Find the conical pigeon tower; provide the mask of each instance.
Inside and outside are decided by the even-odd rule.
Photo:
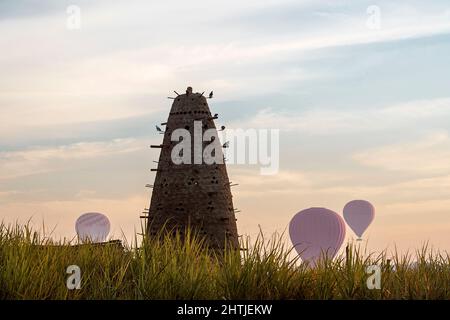
[[[193,93],[190,87],[186,90],[186,94],[178,95],[174,100],[167,122],[162,124],[165,128],[163,143],[153,148],[161,148],[157,169],[152,169],[156,173],[148,216],[147,227],[147,235],[154,238],[161,230],[178,232],[183,236],[187,226],[205,238],[210,248],[223,249],[225,245],[238,248],[238,239],[235,215],[231,192],[225,162],[206,164],[203,159],[194,163],[195,143],[200,143],[202,149],[211,142],[203,142],[203,133],[208,129],[213,129],[217,136],[214,120],[218,115],[212,116],[208,106],[207,100],[201,93]],[[190,132],[191,140],[191,159],[190,163],[175,164],[172,158],[172,150],[180,141],[171,141],[172,133],[177,129],[184,129]],[[200,128],[201,135],[199,138],[194,137],[194,131],[198,134]],[[223,160],[222,149],[219,153]]]

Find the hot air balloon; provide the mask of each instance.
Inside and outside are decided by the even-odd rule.
[[[345,205],[343,211],[343,215],[347,223],[354,232],[359,238],[358,240],[361,240],[362,235],[374,219],[375,212],[375,208],[370,202],[363,200],[353,200]]]
[[[110,231],[110,224],[109,220],[104,214],[98,213],[90,212],[92,213],[86,213],[82,215],[77,219],[75,228],[80,241],[84,243],[88,242],[92,242],[96,243],[105,241]]]
[[[296,250],[303,261],[308,262],[315,266],[321,257],[325,256],[330,259],[334,257],[340,248],[345,238],[345,221],[335,212],[325,208],[311,208],[299,212],[291,220],[289,226],[289,232],[291,240]]]

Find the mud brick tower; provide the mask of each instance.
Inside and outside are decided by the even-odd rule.
[[[212,116],[206,98],[201,93],[192,93],[192,88],[188,87],[185,94],[175,97],[167,122],[162,124],[165,128],[163,141],[162,145],[150,146],[161,149],[157,169],[151,169],[156,172],[147,220],[147,235],[154,238],[161,230],[173,232],[177,231],[183,236],[187,226],[205,238],[209,247],[215,249],[223,249],[225,245],[235,248],[239,247],[234,207],[225,162],[211,164],[207,164],[202,160],[194,164],[194,121],[197,121],[197,129],[201,125],[202,136],[206,129],[213,129],[217,133],[214,121],[218,115]],[[172,150],[179,141],[171,141],[172,132],[177,129],[185,129],[189,131],[191,137],[191,160],[189,164],[175,164],[172,159]],[[201,142],[202,150],[209,142]],[[221,148],[220,153],[223,159]]]

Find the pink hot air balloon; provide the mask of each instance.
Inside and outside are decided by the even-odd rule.
[[[104,215],[100,213],[90,212],[92,213],[86,213],[82,215],[77,219],[75,228],[79,238],[83,243],[88,242],[104,242],[109,234],[110,228],[110,223],[108,218]]]
[[[345,222],[337,213],[325,208],[311,208],[299,212],[291,220],[289,226],[289,231],[291,240],[296,250],[303,261],[316,265],[319,259],[324,255],[331,259],[334,257],[340,248],[345,238]]]
[[[363,200],[353,200],[345,205],[343,211],[343,215],[347,223],[354,232],[361,239],[362,235],[374,219],[375,209],[373,205],[367,201]]]

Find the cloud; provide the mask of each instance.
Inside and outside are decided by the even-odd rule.
[[[143,149],[144,143],[135,139],[114,139],[116,140],[101,142],[81,142],[69,145],[53,147],[41,147],[18,151],[4,152],[0,152],[0,180],[9,179],[56,171],[67,170],[71,167],[70,163],[88,160],[89,159],[101,159],[108,156],[134,152]]]
[[[20,194],[20,192],[13,190],[9,190],[11,191],[0,191],[0,199],[6,199],[12,196],[14,196],[18,194]]]
[[[382,30],[374,32],[365,28],[366,8],[330,4],[329,1],[272,1],[268,2],[252,1],[243,3],[223,1],[211,6],[205,0],[191,4],[173,0],[175,10],[169,10],[168,5],[148,2],[94,4],[84,1],[79,4],[82,9],[84,27],[78,32],[70,32],[65,27],[65,6],[45,6],[36,14],[18,18],[13,4],[6,6],[11,13],[9,19],[0,22],[0,51],[0,67],[6,76],[0,78],[0,107],[2,111],[0,126],[2,135],[26,125],[46,125],[125,118],[160,111],[165,97],[173,88],[185,88],[188,82],[196,88],[214,88],[224,100],[280,92],[290,84],[319,77],[319,73],[311,72],[295,63],[306,57],[314,58],[319,50],[343,46],[398,40],[444,33],[450,30],[449,15],[433,5],[424,14],[408,7],[382,3],[384,22]],[[360,118],[331,112],[312,114],[304,126],[318,127],[316,118],[324,119],[331,125],[339,128],[345,122],[359,122]],[[288,17],[293,17],[298,22],[280,35],[279,30],[272,32],[265,17],[272,14],[272,24],[278,23]],[[299,18],[312,12],[329,12],[310,28]],[[135,102],[132,97],[149,95],[147,104]]]
[[[450,172],[450,139],[447,132],[436,132],[417,141],[379,147],[359,152],[353,155],[353,159],[360,164],[371,167],[375,167],[390,171],[406,172],[416,174],[441,174]]]
[[[371,132],[414,125],[419,121],[423,124],[425,120],[438,119],[445,117],[450,117],[450,98],[440,98],[438,99],[422,100],[375,108],[364,108],[339,110],[327,108],[308,110],[302,112],[282,110],[275,110],[271,108],[266,108],[259,111],[254,117],[245,120],[241,120],[231,124],[230,127],[243,128],[278,128],[284,131],[298,132],[302,132],[310,134],[325,135],[340,133]]]
[[[272,194],[281,193],[285,194],[298,193],[300,189],[306,189],[311,187],[310,177],[298,171],[291,171],[287,170],[281,171],[274,175],[262,176],[257,168],[256,170],[250,169],[235,169],[230,165],[230,176],[234,182],[239,183],[239,195],[242,196],[264,196],[263,197],[269,193]]]

